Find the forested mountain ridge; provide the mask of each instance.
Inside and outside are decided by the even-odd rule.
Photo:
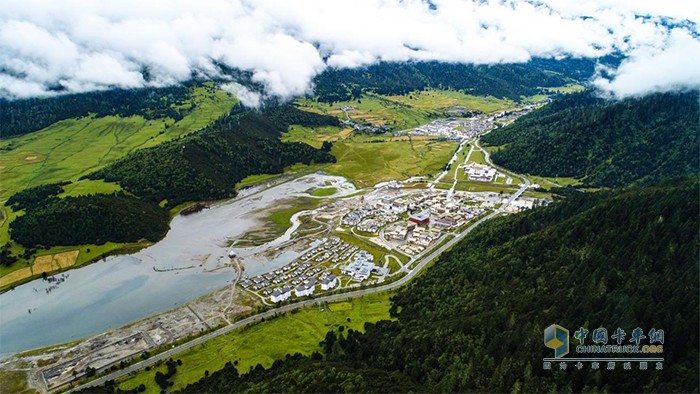
[[[323,354],[277,361],[268,371],[259,367],[240,377],[231,365],[187,387],[183,392],[266,392],[273,391],[364,392],[428,391],[455,392],[565,392],[596,391],[623,392],[697,392],[700,387],[698,372],[698,296],[699,208],[697,203],[700,187],[694,180],[640,188],[577,195],[550,206],[484,223],[393,298],[392,314],[399,320],[366,324],[366,331],[329,332],[322,344]],[[625,370],[620,366],[613,371],[572,368],[544,370],[542,358],[552,356],[542,342],[543,329],[555,322],[573,331],[581,327],[632,330],[640,326],[646,333],[652,328],[665,330],[663,370]],[[402,386],[391,386],[394,381],[404,382]]]
[[[582,178],[586,185],[598,187],[615,187],[656,182],[669,177],[700,175],[700,109],[698,91],[684,94],[658,94],[615,102],[607,102],[594,96],[589,92],[567,95],[503,128],[497,129],[483,136],[481,140],[489,146],[507,145],[492,154],[494,162],[517,172],[554,177],[569,177]]]
[[[383,95],[400,95],[427,88],[460,90],[468,94],[490,96],[520,100],[522,96],[529,96],[539,93],[541,87],[551,87],[562,86],[573,81],[583,81],[592,75],[595,63],[589,59],[567,59],[556,63],[542,59],[535,59],[527,63],[516,64],[482,65],[470,65],[434,62],[412,62],[396,63],[384,62],[366,67],[351,69],[329,69],[318,75],[314,80],[316,99],[323,102],[345,101],[359,98],[363,92],[372,92]]]
[[[304,125],[337,124],[337,118],[300,111],[291,105],[266,114],[258,114],[250,112],[239,113],[235,110],[218,120],[202,131],[157,146],[136,151],[111,165],[87,176],[90,179],[104,179],[110,182],[117,182],[126,190],[148,200],[157,202],[167,199],[170,207],[185,201],[217,199],[233,196],[234,185],[249,175],[280,173],[285,167],[298,162],[306,164],[328,162],[334,162],[335,158],[327,151],[314,148],[304,143],[290,142],[282,143],[279,138],[292,121]]]

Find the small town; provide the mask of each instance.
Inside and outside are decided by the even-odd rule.
[[[323,211],[323,217],[331,221],[335,231],[308,245],[297,258],[285,265],[263,274],[245,278],[239,283],[243,288],[261,298],[265,303],[272,304],[342,288],[351,288],[370,284],[381,283],[407,269],[413,259],[429,249],[447,236],[457,234],[469,223],[501,206],[511,196],[490,192],[475,192],[420,189],[402,189],[396,187],[397,181],[382,185],[368,194],[318,208],[316,214]],[[537,199],[522,197],[513,201],[504,209],[508,212],[516,212],[533,207]],[[373,249],[385,251],[384,261],[352,241],[358,239],[373,244]],[[344,237],[347,241],[340,238],[338,234],[349,234],[353,237]]]

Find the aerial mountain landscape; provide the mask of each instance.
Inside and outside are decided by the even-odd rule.
[[[33,0],[0,7],[0,393],[451,392],[664,392],[683,393],[700,391],[700,107],[700,9],[688,2],[596,1],[580,4],[544,0],[299,2],[179,1],[166,6],[150,1],[102,2]]]

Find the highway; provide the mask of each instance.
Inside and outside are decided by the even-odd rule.
[[[471,225],[452,239],[428,254],[421,257],[418,264],[414,268],[409,270],[407,275],[394,282],[379,286],[343,293],[319,297],[281,306],[240,320],[173,348],[147,359],[101,377],[70,390],[70,392],[101,385],[110,380],[114,380],[162,360],[170,358],[179,353],[217,337],[265,318],[269,318],[279,314],[323,302],[331,302],[395,289],[404,285],[410,281],[429,264],[444,252],[452,247],[480,224],[504,212],[505,207],[523,194],[530,184],[529,180],[523,176],[523,182],[517,192],[510,197],[507,202],[493,212],[483,217]],[[492,166],[488,153],[484,150],[486,160]],[[484,149],[477,145],[480,150]]]

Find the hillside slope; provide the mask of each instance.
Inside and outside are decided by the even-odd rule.
[[[611,103],[595,98],[589,93],[574,94],[564,97],[541,109],[521,118],[511,125],[494,131],[482,137],[483,143],[493,146],[507,145],[492,154],[493,162],[518,172],[553,177],[570,177],[583,178],[585,185],[612,187],[656,182],[668,177],[695,176],[700,173],[700,111],[698,92],[682,94],[658,94]]]
[[[240,377],[232,365],[187,387],[183,392],[268,392],[272,391],[357,392],[436,391],[447,392],[573,392],[597,390],[615,392],[697,392],[700,387],[697,371],[698,357],[698,284],[698,183],[678,183],[658,186],[576,196],[549,207],[484,223],[393,299],[392,312],[399,320],[366,325],[366,334],[355,331],[329,332],[322,344],[323,353],[308,357],[293,357],[275,363],[268,371],[259,367]],[[623,328],[629,335],[634,328],[665,330],[663,370],[623,370],[621,365],[613,371],[591,369],[589,364],[579,371],[570,363],[568,370],[543,370],[542,358],[551,356],[551,350],[542,345],[543,329],[555,322],[573,331],[579,328]]]
[[[280,141],[281,132],[286,131],[291,121],[301,125],[338,124],[336,118],[304,112],[290,106],[270,111],[266,114],[246,113],[233,113],[221,118],[200,132],[150,148],[138,150],[111,165],[88,176],[89,179],[104,179],[109,182],[117,182],[126,190],[148,200],[158,202],[167,198],[169,207],[185,201],[216,199],[232,196],[236,184],[248,175],[281,173],[285,167],[298,162],[306,164],[336,161],[334,157],[326,151],[314,148],[304,143],[290,142],[284,143]]]

